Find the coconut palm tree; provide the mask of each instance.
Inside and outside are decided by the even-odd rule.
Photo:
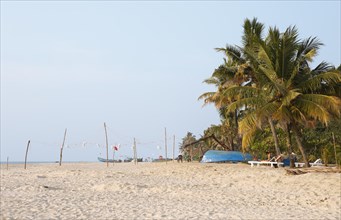
[[[226,48],[215,48],[219,52],[223,52],[227,56],[224,59],[224,64],[219,66],[213,73],[209,79],[204,80],[204,83],[216,85],[218,91],[212,92],[208,92],[201,95],[198,99],[204,99],[204,105],[210,103],[214,103],[217,108],[222,119],[222,126],[218,129],[230,130],[234,130],[235,135],[231,135],[237,138],[237,145],[240,145],[241,141],[240,137],[238,137],[238,118],[240,113],[237,108],[233,113],[225,114],[226,106],[233,101],[227,96],[223,96],[222,94],[225,89],[236,84],[239,85],[245,82],[245,74],[248,70],[239,48],[232,46],[227,45]],[[230,148],[235,149],[233,142],[230,137]]]
[[[231,115],[231,112],[221,112],[225,111],[227,106],[238,98],[233,96],[226,95],[225,92],[229,88],[237,86],[246,86],[254,84],[255,80],[252,69],[248,61],[245,53],[243,53],[243,48],[236,46],[226,45],[226,48],[216,48],[216,51],[224,53],[226,57],[224,60],[224,64],[214,71],[210,79],[203,81],[208,84],[214,84],[217,88],[217,92],[210,92],[202,94],[198,99],[204,99],[204,105],[208,103],[214,103],[219,110],[221,116],[224,115],[224,119],[222,122],[224,128],[236,130],[237,143],[239,147],[242,145],[242,137],[237,135],[239,126],[238,119],[242,117],[242,114],[246,107],[236,108],[233,113],[235,115]],[[244,23],[244,34],[242,38],[244,48],[253,48],[255,44],[260,40],[263,33],[264,25],[259,22],[255,18],[251,21],[246,19]],[[274,126],[273,122],[269,117],[268,119],[274,139],[276,152],[280,154],[277,135]],[[234,126],[230,119],[234,118]],[[232,146],[233,148],[233,141]]]
[[[189,160],[192,161],[193,159],[193,148],[198,147],[192,145],[189,147],[184,147],[187,145],[191,143],[196,141],[196,137],[191,132],[187,132],[186,136],[182,139],[182,144],[179,150],[185,155],[183,155],[185,160],[191,159]]]
[[[249,61],[247,60],[248,54],[243,53],[245,47],[250,50],[256,49],[254,48],[260,41],[263,33],[264,25],[258,22],[257,19],[250,20],[246,19],[244,23],[243,48],[228,45],[224,48],[216,48],[216,50],[222,52],[226,55],[227,59],[224,58],[224,65],[222,65],[213,73],[212,77],[204,81],[209,84],[215,84],[219,89],[215,92],[205,93],[198,98],[200,99],[204,99],[205,103],[215,103],[216,107],[222,109],[226,109],[226,107],[234,101],[238,99],[238,94],[232,96],[224,92],[230,89],[228,88],[251,86],[257,85],[257,80],[254,75],[254,73]],[[265,115],[262,119],[267,121],[270,126],[273,136],[276,153],[280,155],[278,140],[273,120]],[[244,106],[240,108],[235,108],[234,115],[236,130],[238,130],[238,120],[242,115],[241,113],[250,107]],[[254,128],[247,133],[242,133],[244,142],[240,138],[239,145],[240,145],[250,139],[259,127],[252,126]],[[231,117],[230,113],[225,113],[223,114],[228,115]],[[231,123],[224,123],[227,125],[231,125]]]
[[[257,125],[260,126],[263,122],[263,118],[269,117],[273,120],[278,121],[282,128],[288,132],[288,149],[290,154],[291,143],[290,136],[292,132],[304,161],[308,167],[309,165],[300,137],[300,126],[311,126],[313,121],[321,121],[326,124],[334,116],[340,116],[340,99],[334,96],[320,93],[321,89],[327,85],[334,85],[341,82],[340,74],[335,71],[315,71],[310,69],[309,64],[316,55],[317,51],[322,44],[315,38],[310,38],[303,40],[298,40],[298,30],[294,27],[289,27],[284,33],[280,33],[277,28],[270,28],[266,38],[255,41],[254,45],[243,48],[243,50],[251,64],[256,86],[237,86],[231,87],[225,91],[225,95],[239,98],[228,106],[228,110],[232,112],[247,105],[248,109],[246,115],[240,123],[240,131],[244,132],[243,141],[247,142],[252,136]]]

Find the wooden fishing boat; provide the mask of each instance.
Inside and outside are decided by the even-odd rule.
[[[109,159],[109,160],[99,157],[98,156],[98,160],[101,162],[110,162],[108,163],[119,162],[117,160]]]
[[[127,158],[125,159],[119,159],[117,160],[109,159],[108,162],[111,163],[115,162],[116,163],[131,162],[133,161],[133,158]],[[107,162],[107,161],[106,159],[99,157],[98,156],[98,160],[101,162]],[[137,162],[143,162],[143,158],[137,158]]]

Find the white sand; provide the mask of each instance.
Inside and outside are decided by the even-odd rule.
[[[285,168],[256,167],[252,168],[248,165],[242,164],[220,164],[178,163],[168,162],[168,164],[162,163],[140,163],[136,166],[130,163],[111,165],[108,169],[104,163],[94,163],[64,164],[60,167],[56,164],[28,164],[28,169],[24,170],[22,165],[11,165],[7,171],[5,165],[1,166],[1,219],[172,219],[341,219],[341,173],[309,173],[301,175],[286,175]]]

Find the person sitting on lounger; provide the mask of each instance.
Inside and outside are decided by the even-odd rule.
[[[262,160],[262,162],[271,162],[275,161],[276,157],[273,157],[270,151],[266,151],[267,157],[267,159],[266,160]]]
[[[276,162],[284,162],[282,161],[288,158],[288,155],[285,153],[278,155],[275,159]]]

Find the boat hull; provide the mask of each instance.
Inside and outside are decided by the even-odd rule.
[[[111,163],[118,163],[127,162],[131,162],[134,160],[131,158],[127,158],[125,159],[121,160],[123,159],[115,160],[109,159],[108,162]],[[98,160],[101,162],[107,162],[107,160],[103,158],[99,157],[98,156]],[[139,158],[138,157],[137,162],[142,162],[143,160],[143,158]]]
[[[210,163],[229,162],[246,162],[252,160],[252,158],[251,154],[239,152],[240,151],[224,151],[212,150],[208,150],[204,155],[201,161],[203,163]]]
[[[98,156],[98,160],[101,162],[110,162],[108,163],[118,162],[111,159],[107,160],[103,158],[99,157]]]

